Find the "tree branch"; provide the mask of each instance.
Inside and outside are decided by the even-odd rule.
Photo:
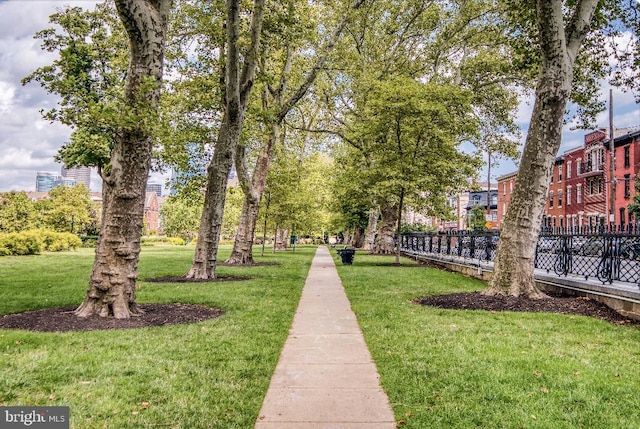
[[[254,82],[255,72],[257,65],[258,57],[258,53],[260,46],[260,40],[265,9],[265,0],[255,0],[252,16],[250,31],[250,38],[251,42],[242,71],[240,83],[240,102],[242,106],[247,106],[249,95]]]
[[[317,59],[315,64],[305,80],[283,105],[277,115],[278,120],[282,121],[287,114],[291,109],[306,93],[311,85],[315,80],[319,71],[322,69],[327,59],[329,54],[337,42],[344,29],[351,20],[351,12],[356,10],[366,2],[366,0],[354,0],[349,10],[345,16],[335,29],[326,44],[321,54]]]
[[[577,4],[576,9],[567,26],[565,31],[567,39],[567,52],[573,64],[583,41],[589,31],[591,26],[591,22],[598,4],[598,0],[579,0]]]

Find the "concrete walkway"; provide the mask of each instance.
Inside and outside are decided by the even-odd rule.
[[[396,422],[387,397],[380,385],[378,373],[345,293],[328,249],[323,246],[318,248],[305,284],[289,336],[285,344],[256,423],[255,429],[379,429],[396,429]]]

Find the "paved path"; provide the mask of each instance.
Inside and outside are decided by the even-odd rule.
[[[289,336],[285,344],[255,426],[256,429],[396,429],[395,419],[387,397],[380,385],[378,373],[345,293],[328,249],[323,246],[318,248],[306,281]]]

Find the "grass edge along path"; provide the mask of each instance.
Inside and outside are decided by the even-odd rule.
[[[248,428],[253,426],[286,337],[315,251],[315,247],[297,247],[295,253],[289,251],[266,255],[257,261],[278,264],[252,267],[218,267],[218,275],[251,276],[252,280],[209,283],[147,283],[144,278],[180,275],[187,272],[193,255],[192,247],[144,247],[141,253],[139,302],[176,302],[206,305],[223,309],[223,317],[199,323],[130,330],[57,333],[40,333],[0,329],[0,405],[70,406],[72,428]],[[0,258],[0,313],[4,314],[46,307],[77,305],[84,294],[93,256],[89,249],[76,252],[25,257]],[[221,248],[220,260],[228,255],[230,248]]]
[[[483,282],[457,274],[418,266],[412,260],[402,259],[402,267],[392,267],[393,257],[369,256],[358,252],[352,266],[343,266],[334,253],[338,271],[377,367],[400,427],[415,428],[637,428],[640,420],[640,328],[636,326],[619,326],[588,317],[543,313],[524,313],[448,310],[421,306],[410,302],[415,297],[480,290],[486,287]]]

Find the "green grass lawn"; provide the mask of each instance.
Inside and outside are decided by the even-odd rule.
[[[71,412],[71,427],[76,428],[252,428],[255,421],[293,317],[315,248],[298,246],[295,252],[270,253],[257,261],[279,263],[275,265],[242,268],[221,266],[216,272],[220,275],[253,276],[252,280],[211,283],[144,283],[145,278],[182,275],[188,271],[193,254],[193,247],[143,247],[139,269],[141,282],[137,297],[139,302],[204,304],[224,310],[223,317],[201,323],[119,331],[52,333],[0,330],[0,405],[69,405]],[[86,290],[93,257],[93,250],[82,249],[76,252],[0,258],[0,315],[29,310],[80,304]],[[222,248],[220,260],[229,255],[229,248]]]
[[[485,284],[459,275],[420,267],[390,267],[393,257],[373,257],[358,253],[353,266],[337,266],[397,417],[408,428],[639,428],[640,412],[640,328],[617,326],[593,319],[553,314],[499,313],[444,310],[415,305],[409,300],[421,296],[483,289]],[[219,275],[253,276],[253,280],[213,283],[148,283],[145,278],[181,275],[187,271],[193,255],[193,247],[144,247],[141,256],[139,302],[200,303],[225,310],[224,316],[201,323],[119,331],[48,333],[0,330],[0,405],[70,405],[73,428],[252,428],[295,311],[315,248],[299,246],[294,253],[267,254],[261,261],[281,264],[248,268],[218,267]],[[78,305],[84,296],[94,252],[82,249],[78,252],[0,258],[0,314],[50,307]],[[220,260],[228,254],[229,248],[222,248]]]
[[[405,428],[640,428],[640,328],[614,325],[591,318],[539,313],[501,313],[447,310],[425,307],[411,303],[411,299],[421,296],[479,290],[485,287],[484,283],[456,274],[420,267],[392,267],[379,265],[393,262],[393,257],[373,257],[358,253],[352,266],[343,266],[337,262],[340,275],[377,366],[397,419],[404,421]]]

